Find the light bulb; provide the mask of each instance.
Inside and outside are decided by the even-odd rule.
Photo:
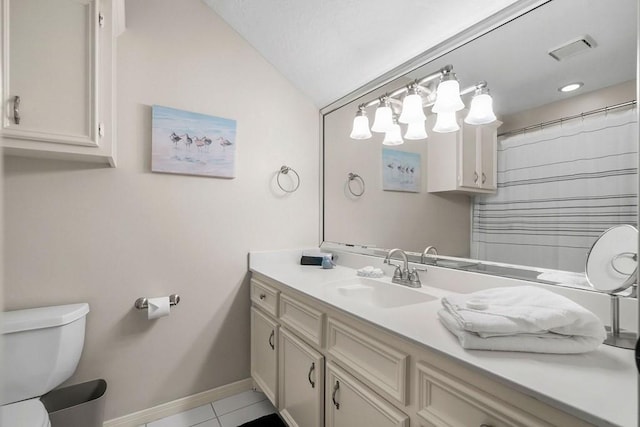
[[[357,140],[368,139],[372,137],[369,127],[369,120],[364,110],[359,110],[353,121],[352,133],[351,131],[350,137]]]
[[[376,110],[374,122],[371,128],[372,131],[377,132],[387,132],[392,127],[393,123],[393,113],[388,101],[384,101]]]
[[[437,119],[433,129],[433,131],[441,133],[447,133],[456,131],[460,129],[456,119],[456,112],[441,112],[437,114]]]
[[[453,112],[458,111],[464,108],[464,104],[461,99],[460,94],[459,82],[457,80],[454,73],[448,73],[443,79],[438,86],[436,92],[436,101],[432,109],[433,113],[448,112]],[[446,76],[454,75],[450,77],[446,77]]]
[[[404,144],[404,142],[402,138],[401,131],[399,124],[393,123],[391,129],[385,133],[385,137],[383,141],[383,145],[391,146]]]
[[[474,96],[471,102],[470,109],[468,114],[464,121],[469,124],[474,125],[481,125],[491,123],[495,121],[496,117],[493,111],[492,103],[492,99],[487,90],[487,93],[481,93]]]
[[[408,124],[406,134],[405,132],[404,138],[409,140],[413,140],[426,139],[428,136],[425,129],[425,121],[419,122],[412,122]]]
[[[404,123],[422,122],[427,119],[423,111],[422,98],[415,90],[414,93],[411,93],[406,96],[403,101],[402,112],[398,120],[399,122]]]

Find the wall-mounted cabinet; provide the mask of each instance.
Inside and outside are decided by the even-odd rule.
[[[497,129],[502,123],[498,121],[482,126],[469,125],[459,120],[460,130],[452,133],[432,133],[427,141],[427,192],[494,193],[497,188]]]
[[[2,0],[2,138],[3,153],[11,155],[68,159],[104,163],[115,166],[115,116],[113,112],[114,44],[113,30],[114,6],[111,0]]]

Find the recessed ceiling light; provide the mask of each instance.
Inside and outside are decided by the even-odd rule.
[[[571,83],[559,88],[558,90],[562,92],[571,92],[576,90],[582,87],[584,83],[580,82],[575,82],[577,83]]]

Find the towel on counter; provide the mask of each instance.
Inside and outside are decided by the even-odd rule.
[[[473,293],[446,297],[441,299],[444,310],[438,313],[443,324],[458,337],[464,348],[567,353],[583,352],[595,349],[606,337],[606,331],[600,319],[588,310],[567,298],[549,291],[533,286],[520,286],[489,289]]]
[[[483,338],[474,333],[460,329],[456,321],[449,312],[443,309],[438,314],[441,321],[446,328],[457,337],[462,347],[466,349],[475,350],[510,351],[541,353],[568,354],[584,353],[595,350],[604,340],[590,337],[578,336],[568,336],[551,333],[541,334],[523,334]]]

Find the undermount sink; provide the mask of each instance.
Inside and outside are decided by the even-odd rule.
[[[379,308],[394,308],[416,304],[436,300],[437,298],[428,294],[400,285],[390,283],[386,283],[382,281],[363,277],[356,277],[332,282],[325,285],[325,290],[333,296],[340,298],[347,299],[357,303]]]

